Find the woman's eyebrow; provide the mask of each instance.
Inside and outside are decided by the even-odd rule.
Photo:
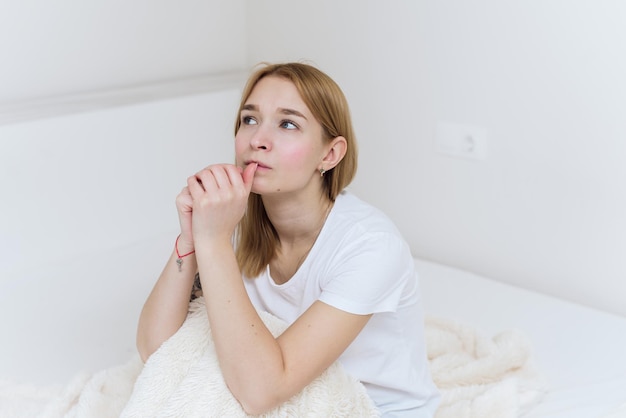
[[[300,117],[304,119],[304,120],[308,120],[302,113],[294,109],[286,108],[278,108],[278,113],[286,115],[291,115]],[[242,108],[242,110],[253,111],[259,112],[259,108],[257,105],[253,104],[245,104]]]
[[[279,112],[286,115],[292,115],[300,117],[304,119],[305,120],[307,120],[307,118],[300,112],[296,110],[287,108],[281,108],[280,107]]]

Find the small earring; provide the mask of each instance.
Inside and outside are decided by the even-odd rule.
[[[324,168],[320,168],[319,171],[320,172],[320,176],[322,176],[323,177],[326,171]]]

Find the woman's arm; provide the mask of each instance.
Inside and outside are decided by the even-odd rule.
[[[139,320],[136,345],[143,362],[159,348],[161,344],[173,335],[181,326],[186,318],[195,275],[197,268],[196,258],[194,254],[185,257],[180,269],[176,261],[178,257],[174,250],[164,269],[144,305]],[[189,251],[179,248],[179,253],[184,254]]]
[[[279,338],[275,339],[265,326],[250,301],[245,290],[232,248],[228,242],[203,245],[202,254],[212,254],[201,262],[199,268],[203,289],[211,289],[205,296],[207,311],[222,372],[228,387],[248,414],[259,415],[281,404],[299,392],[332,364],[352,342],[367,323],[371,315],[356,315],[345,312],[319,301],[315,303],[286,330]]]
[[[185,186],[176,198],[176,205],[181,229],[181,233],[175,244],[175,248],[170,257],[142,310],[139,321],[137,335],[137,347],[143,362],[159,348],[161,344],[175,333],[183,323],[188,313],[188,306],[197,267],[192,234],[192,220],[193,202],[189,189]],[[180,266],[177,262],[178,254],[186,255]]]

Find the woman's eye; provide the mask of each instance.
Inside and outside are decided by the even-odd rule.
[[[298,129],[298,126],[294,123],[292,121],[286,120],[281,122],[280,127],[286,129]]]
[[[246,125],[256,125],[257,123],[256,121],[253,117],[249,116],[243,116],[242,119],[242,123]]]

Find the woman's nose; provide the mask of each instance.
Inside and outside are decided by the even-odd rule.
[[[269,150],[271,147],[271,142],[265,130],[260,127],[254,134],[250,142],[251,147],[256,150]]]

